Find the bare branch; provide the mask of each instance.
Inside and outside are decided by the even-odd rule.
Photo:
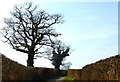
[[[44,11],[38,11],[36,5],[34,8],[32,3],[26,3],[25,5],[21,5],[15,6],[14,10],[11,13],[12,17],[8,18],[4,18],[4,22],[6,25],[7,26],[3,27],[3,37],[7,40],[4,42],[8,42],[12,47],[14,49],[21,52],[26,53],[29,55],[27,63],[31,64],[33,64],[33,59],[35,54],[40,54],[44,53],[39,50],[44,46],[51,47],[54,43],[54,38],[58,37],[60,34],[61,33],[57,33],[54,27],[54,25],[63,23],[62,17],[63,18],[61,14],[49,14]],[[34,65],[30,65],[32,66]]]
[[[29,52],[23,49],[20,49],[16,48],[16,50],[21,52],[29,54],[27,53]]]

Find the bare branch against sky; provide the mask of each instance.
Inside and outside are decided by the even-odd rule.
[[[85,2],[79,1],[75,1],[75,0],[71,2],[70,0],[65,2],[65,0],[64,1],[60,0],[62,2],[57,2],[53,1],[49,2],[43,2],[36,0],[32,0],[33,3],[37,4],[39,9],[44,10],[49,13],[60,13],[64,14],[64,20],[65,20],[64,24],[57,26],[56,25],[57,29],[55,30],[63,34],[58,38],[61,40],[67,44],[67,45],[71,45],[74,50],[75,48],[75,50],[71,55],[71,56],[67,58],[72,64],[71,68],[80,68],[87,64],[91,63],[104,58],[112,56],[118,54],[118,0],[93,0],[95,1],[89,0],[82,0]],[[23,3],[30,0],[23,0],[25,1],[17,0],[12,0],[10,1],[6,0],[2,0],[0,4],[0,11],[1,9],[2,13],[0,13],[0,24],[1,22],[0,28],[4,26],[3,22],[3,18],[5,17],[9,17],[9,12],[14,8],[12,7],[16,4]],[[6,47],[0,47],[0,53],[2,53],[15,60],[25,65],[26,65],[26,63],[27,57],[22,54],[15,51],[10,48],[9,45],[3,44],[5,43],[0,42],[0,45]],[[40,59],[36,60],[35,66],[49,67],[53,67],[52,66],[49,61],[43,59]],[[18,56],[16,58],[14,54],[18,54]],[[45,1],[47,0],[43,0],[41,1]],[[78,62],[79,59],[79,64]],[[7,53],[6,51],[7,49]]]

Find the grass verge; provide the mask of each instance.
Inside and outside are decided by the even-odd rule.
[[[64,82],[73,82],[75,79],[71,77],[65,77]]]

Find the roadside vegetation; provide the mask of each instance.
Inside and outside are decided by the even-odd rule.
[[[65,77],[64,82],[72,81],[73,82],[75,79],[72,77]]]

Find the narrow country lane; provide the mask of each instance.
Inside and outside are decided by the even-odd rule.
[[[64,78],[66,77],[56,77],[58,78],[50,79],[46,82],[64,82]]]

